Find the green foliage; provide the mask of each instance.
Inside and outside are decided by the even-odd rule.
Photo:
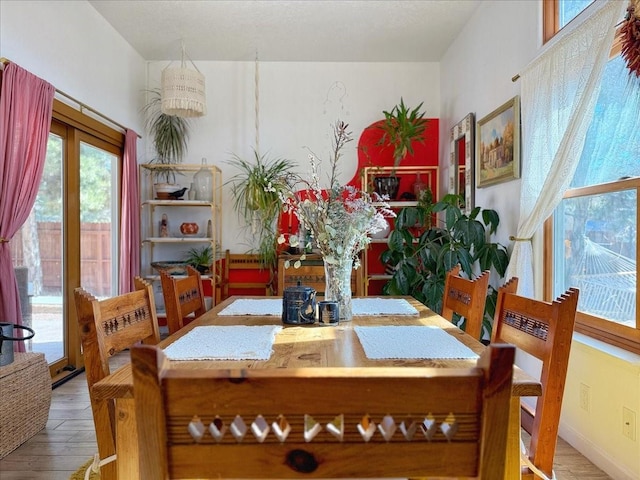
[[[175,181],[175,170],[169,165],[181,163],[187,150],[190,128],[190,123],[188,118],[165,114],[161,110],[161,94],[159,89],[149,90],[150,100],[142,109],[146,119],[146,126],[153,140],[154,147],[157,155],[153,162],[168,166],[164,168],[155,170],[156,175],[164,178],[166,182],[171,183]]]
[[[411,295],[434,311],[441,312],[445,281],[447,272],[459,263],[462,270],[468,278],[474,278],[476,272],[493,269],[501,278],[505,274],[509,259],[506,247],[498,243],[489,242],[488,238],[496,232],[499,222],[499,215],[493,210],[475,207],[469,215],[465,215],[461,209],[463,198],[457,195],[446,195],[441,201],[434,203],[420,201],[416,207],[405,207],[398,213],[394,230],[389,237],[388,248],[381,255],[382,262],[394,268],[395,272],[392,278],[384,287],[384,293],[390,295]],[[484,328],[490,332],[495,305],[496,289],[491,286],[485,310]],[[438,225],[428,227],[435,216],[439,219]]]
[[[279,194],[287,186],[283,183],[286,176],[295,165],[294,161],[279,158],[270,159],[254,150],[254,161],[250,162],[234,154],[228,163],[241,171],[226,182],[231,185],[231,192],[234,199],[234,208],[244,221],[246,228],[250,228],[253,234],[259,241],[259,254],[263,264],[267,267],[275,267],[277,262],[277,255],[276,238],[278,234],[277,222],[282,206],[281,199]]]
[[[80,143],[80,187],[81,223],[111,223],[112,203],[112,167],[113,155],[89,144]],[[61,222],[63,209],[61,205],[63,180],[63,142],[60,137],[50,134],[47,145],[47,154],[42,177],[35,205],[36,218],[37,222]]]
[[[200,273],[207,273],[210,269],[213,263],[213,251],[211,245],[207,245],[207,246],[191,248],[187,253],[184,260],[187,263],[200,271]]]
[[[412,110],[404,104],[402,97],[401,102],[389,111],[383,111],[385,118],[384,122],[380,127],[384,133],[379,142],[380,145],[391,145],[394,149],[393,153],[394,161],[394,167],[398,166],[408,153],[413,154],[413,148],[412,143],[415,141],[423,141],[423,135],[427,125],[427,120],[423,118],[426,113],[420,112],[423,102]]]

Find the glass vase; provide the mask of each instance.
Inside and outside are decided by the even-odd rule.
[[[325,289],[324,300],[338,302],[339,308],[339,315],[340,321],[350,321],[353,315],[352,308],[351,276],[353,267],[353,262],[351,258],[344,260],[340,260],[336,263],[332,263],[324,262],[325,280]]]
[[[211,202],[213,198],[213,175],[210,168],[208,167],[206,158],[202,158],[202,167],[195,174],[193,179],[194,181],[196,191],[195,195],[195,199],[199,201],[206,201]]]

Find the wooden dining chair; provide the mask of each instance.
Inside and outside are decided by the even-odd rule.
[[[480,276],[473,280],[469,280],[460,276],[461,265],[457,265],[447,272],[445,283],[441,316],[453,322],[454,317],[454,312],[465,319],[465,332],[478,340],[482,340],[482,330],[486,298],[488,289],[490,272],[488,270],[483,272]]]
[[[227,248],[221,270],[220,281],[216,283],[216,305],[230,296],[230,290],[240,290],[244,292],[253,290],[255,295],[262,295],[266,296],[270,295],[271,288],[269,274],[266,275],[266,279],[262,280],[261,272],[267,269],[262,263],[258,254],[232,254]]]
[[[115,402],[111,400],[97,400],[92,394],[92,388],[95,383],[110,375],[109,358],[137,343],[156,344],[160,341],[159,329],[155,308],[152,286],[137,276],[135,282],[136,291],[105,299],[99,300],[81,288],[74,289],[74,296],[79,325],[86,375],[100,459],[104,461],[115,454]],[[101,479],[116,479],[116,462],[109,462],[101,467]]]
[[[397,368],[336,368],[328,374],[326,368],[270,369],[173,369],[161,349],[145,346],[134,347],[131,352],[140,463],[140,478],[166,479],[223,478],[275,478],[470,477],[490,480],[503,479],[514,354],[514,346],[494,345],[487,348],[475,367],[455,369],[407,367],[400,374]]]
[[[169,274],[165,270],[160,272],[161,283],[163,294],[167,323],[169,334],[173,334],[194,319],[197,318],[206,312],[206,308],[201,276],[199,272],[191,266],[187,266],[187,277],[175,277]]]
[[[563,396],[579,294],[577,289],[572,288],[552,302],[545,302],[516,295],[517,278],[513,278],[499,289],[491,342],[509,343],[541,361],[542,365],[540,380],[542,387],[542,395],[536,399],[535,409],[523,401],[521,405],[521,426],[532,436],[526,457],[523,478],[543,478],[533,473],[538,469],[550,479],[553,474],[553,465]]]

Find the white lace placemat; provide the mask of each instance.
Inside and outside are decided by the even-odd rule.
[[[271,355],[276,333],[282,330],[282,326],[265,325],[267,326],[203,326],[195,328],[164,349],[166,356],[172,360],[268,360]]]
[[[404,299],[383,298],[375,297],[370,297],[368,298],[354,298],[352,301],[353,314],[358,316],[373,315],[417,315],[419,311]]]
[[[380,326],[364,327],[356,326],[355,330],[368,359],[387,359],[392,358],[415,359],[475,359],[479,356],[455,338],[439,327],[427,326]]]
[[[353,314],[357,316],[376,315],[417,315],[418,311],[408,302],[404,299],[397,299],[372,297],[370,298],[354,298],[352,302]],[[282,316],[282,299],[237,299],[217,314],[221,316],[245,315],[268,316]]]
[[[282,299],[278,298],[274,299],[266,299],[237,299],[218,313],[219,316],[249,315],[264,316],[282,316]]]

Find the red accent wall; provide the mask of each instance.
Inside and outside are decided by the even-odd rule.
[[[364,167],[377,166],[392,166],[394,161],[393,156],[393,148],[390,146],[384,146],[379,144],[384,132],[379,127],[385,120],[379,120],[366,127],[359,138],[358,145],[358,167],[356,175],[348,184],[361,186],[360,173]],[[423,143],[417,142],[413,142],[414,154],[408,154],[400,165],[406,166],[427,165],[438,166],[439,140],[439,118],[429,118],[424,135],[425,140]]]

